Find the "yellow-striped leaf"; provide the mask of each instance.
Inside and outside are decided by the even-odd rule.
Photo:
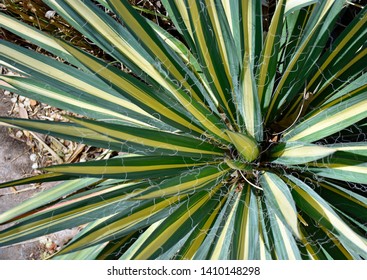
[[[135,207],[130,208],[108,217],[101,219],[100,225],[85,232],[80,238],[76,239],[67,247],[60,252],[62,253],[66,253],[98,244],[118,238],[126,235],[137,230],[142,229],[166,217],[173,210],[172,205],[177,204],[186,198],[180,196],[176,196],[168,199],[162,199],[143,202],[138,203]]]
[[[82,142],[88,145],[99,147],[107,149],[122,150],[124,149],[122,143],[112,138],[102,134],[96,132],[90,129],[75,124],[56,122],[34,120],[22,119],[0,118],[0,122],[3,123],[9,124],[14,127],[33,131],[46,134],[50,133],[54,136],[69,140],[78,142]]]
[[[365,94],[360,94],[336,105],[326,109],[317,114],[306,119],[284,134],[282,141],[297,141],[312,142],[328,136],[345,128],[367,117],[367,112],[366,108],[367,104],[367,95]]]
[[[189,237],[178,251],[175,259],[181,259],[185,260],[190,259],[201,258],[197,257],[198,253],[209,231],[213,226],[216,220],[221,209],[227,198],[223,196],[221,199],[217,199],[216,202],[217,203],[215,207],[213,207],[212,211],[207,213],[203,218],[199,224],[193,229]]]
[[[161,219],[149,226],[144,232],[145,233],[140,234],[137,239],[119,259],[120,260],[131,260],[132,258],[142,245],[150,236],[165,219]]]
[[[335,81],[337,81],[343,73],[347,73],[348,77],[352,76],[355,73],[361,71],[365,65],[360,65],[359,69],[353,70],[354,65],[358,64],[358,61],[363,62],[363,59],[366,55],[366,48],[361,48],[361,46],[367,37],[367,31],[365,27],[367,22],[367,8],[365,7],[359,14],[355,16],[353,20],[338,38],[334,44],[333,48],[327,51],[322,58],[318,69],[312,77],[307,86],[307,90],[313,91],[317,88],[313,97],[318,104],[322,103],[317,99],[324,100],[330,95],[325,93],[327,89],[332,87],[335,88]],[[317,106],[314,101],[311,106]]]
[[[19,68],[31,74],[36,78],[43,80],[46,84],[52,82],[52,86],[50,90],[41,89],[40,94],[47,98],[52,99],[56,102],[60,100],[63,103],[69,103],[74,106],[86,106],[87,110],[92,110],[101,111],[105,113],[104,109],[98,109],[94,106],[86,103],[100,102],[106,110],[109,109],[118,112],[123,110],[124,108],[147,116],[148,114],[134,104],[121,97],[121,95],[112,89],[105,83],[91,74],[85,73],[72,67],[45,56],[7,42],[1,42],[2,46],[0,50],[0,58],[6,61],[10,61]],[[41,86],[37,83],[32,85],[32,81],[26,85],[24,80],[13,78],[3,77],[8,83],[14,83],[15,88],[19,86],[22,91],[30,90],[35,91]],[[86,102],[77,103],[77,97],[83,99],[84,94],[88,94]],[[62,89],[55,92],[51,90],[57,86]],[[64,94],[65,88],[70,94]],[[127,118],[129,121],[136,122],[131,118]],[[121,116],[122,120],[127,117]],[[116,112],[111,114],[116,116]],[[50,92],[50,96],[46,95]]]
[[[289,0],[291,1],[287,1],[285,8],[285,13],[288,14],[295,11],[296,10],[298,10],[304,7],[318,2],[318,0]]]
[[[163,254],[169,249],[173,247],[183,239],[185,235],[191,232],[195,227],[213,208],[217,203],[218,195],[218,191],[223,184],[219,184],[210,192],[205,191],[199,192],[189,198],[188,203],[183,204],[160,224],[157,228],[141,246],[136,252],[132,259],[153,259],[158,257]]]
[[[229,166],[222,165],[219,167],[206,166],[202,168],[193,169],[186,173],[163,181],[158,184],[152,186],[146,190],[140,193],[135,199],[149,199],[162,197],[166,197],[174,195],[180,195],[186,193],[193,193],[202,189],[211,189],[213,185],[217,185],[220,181],[224,180],[224,176],[229,172]]]
[[[291,232],[288,228],[282,221],[280,217],[270,209],[269,218],[271,226],[271,231],[273,239],[276,259],[281,260],[300,260],[301,258],[300,251],[297,246],[297,244]]]
[[[262,24],[262,2],[255,0],[247,0],[239,2],[240,23],[233,23],[236,24],[241,24],[239,36],[242,40],[241,50],[242,54],[242,60],[245,64],[248,60],[252,66],[256,65],[259,57],[262,46],[263,39]]]
[[[317,193],[324,199],[331,204],[335,205],[338,210],[342,211],[344,217],[347,217],[356,227],[360,227],[363,231],[363,221],[367,219],[367,198],[362,195],[352,191],[348,189],[348,186],[344,184],[337,185],[327,181],[323,181],[325,182],[319,183],[320,189]]]
[[[259,149],[255,140],[250,136],[243,134],[234,132],[227,130],[226,132],[227,134],[230,138],[232,143],[243,158],[246,162],[251,162],[256,159],[259,155]]]
[[[300,208],[306,213],[316,222],[322,225],[333,234],[336,235],[342,244],[347,245],[346,247],[354,251],[356,255],[360,255],[366,258],[367,254],[367,243],[366,239],[360,236],[340,218],[327,202],[320,197],[313,189],[300,180],[291,175],[285,176],[291,181],[287,182],[290,184],[293,190],[293,195]]]
[[[278,164],[292,165],[303,164],[308,162],[317,160],[333,154],[337,150],[330,147],[299,142],[287,142],[285,143],[279,143],[271,150],[270,155],[272,159],[271,162]]]
[[[283,26],[284,14],[285,9],[286,5],[284,4],[288,1],[283,0],[278,2],[277,6],[268,31],[264,47],[261,54],[260,61],[260,66],[258,70],[257,86],[259,99],[262,107],[262,111],[266,109],[270,101],[272,90],[277,69],[278,57],[277,53],[278,53],[280,45],[281,34]]]
[[[46,190],[27,200],[21,204],[5,212],[0,214],[0,225],[16,217],[31,211],[49,203],[57,200],[62,197],[86,187],[90,186],[94,184],[100,180],[96,179],[88,179],[86,180],[78,179],[64,182],[50,189]],[[45,174],[40,176],[45,177]]]
[[[186,1],[178,0],[162,0],[163,4],[167,11],[171,16],[172,21],[177,29],[183,36],[192,53],[196,54],[196,47],[193,41],[193,29],[191,26],[189,15],[189,10],[187,7]]]
[[[223,259],[227,259],[231,256],[229,250],[231,246],[231,242],[234,229],[233,225],[234,219],[234,214],[236,210],[239,199],[240,194],[236,191],[237,185],[233,184],[225,187],[228,188],[227,193],[223,194],[223,198],[221,201],[221,208],[211,228],[207,230],[206,236],[203,242],[200,247],[197,251],[195,255],[195,259],[210,259],[214,260]]]
[[[367,156],[367,143],[365,142],[352,142],[354,143],[347,142],[349,143],[331,144],[327,146],[329,147],[336,150],[336,151],[345,152],[357,155],[358,156]]]
[[[69,117],[72,121],[97,133],[104,135],[109,138],[115,139],[115,141],[119,141],[121,145],[126,146],[125,150],[131,153],[140,154],[155,154],[176,155],[180,155],[196,157],[209,156],[207,155],[219,156],[223,154],[223,151],[217,149],[210,144],[198,139],[184,135],[180,135],[157,130],[140,128],[126,126],[115,124],[109,124],[90,120],[80,119]]]
[[[196,79],[183,63],[179,57],[166,47],[159,37],[138,13],[131,8],[129,2],[111,1],[108,3],[124,23],[125,28],[120,25],[113,19],[89,2],[75,1],[66,1],[62,3],[63,8],[74,14],[74,19],[80,23],[85,29],[87,36],[100,43],[102,48],[113,55],[120,61],[125,63],[137,73],[146,74],[150,77],[150,81],[158,87],[163,87],[170,96],[172,97],[192,115],[196,122],[201,124],[207,133],[224,143],[228,142],[227,136],[222,131],[223,125],[219,118],[211,113],[202,101],[201,96],[199,96],[201,88],[196,86],[197,84]],[[138,33],[139,41],[135,38]],[[56,1],[48,1],[52,4]]]
[[[89,69],[94,72],[103,79],[107,81],[118,91],[122,94],[135,101],[135,103],[154,115],[158,115],[168,123],[170,123],[179,128],[193,130],[196,132],[202,133],[203,129],[192,123],[190,119],[182,113],[172,108],[173,107],[168,104],[176,102],[172,99],[167,97],[159,97],[156,91],[150,88],[143,83],[132,77],[124,72],[110,66],[104,62],[98,60],[93,56],[65,43],[60,42],[60,44],[83,63]]]
[[[200,160],[187,157],[171,156],[164,157],[162,156],[130,156],[128,157],[119,157],[105,160],[101,160],[82,163],[57,165],[44,168],[45,171],[53,172],[76,176],[86,176],[100,178],[139,179],[151,177],[160,177],[176,175],[179,172],[187,170],[190,168],[209,164],[206,160]]]
[[[366,184],[367,182],[367,165],[365,157],[356,157],[354,154],[342,152],[337,152],[330,158],[326,160],[321,160],[314,162],[308,164],[308,170],[319,176],[345,181],[353,182],[357,183]]]
[[[229,120],[235,124],[235,112],[231,94],[233,90],[233,82],[239,74],[239,59],[236,55],[234,42],[225,18],[224,10],[220,2],[206,1],[205,5],[200,1],[190,1],[190,20],[194,30],[193,35],[195,42],[196,50],[203,69],[213,93],[221,108],[226,114]]]
[[[230,251],[232,238],[235,231],[234,224],[237,210],[241,197],[239,193],[235,192],[230,194],[228,201],[229,205],[224,216],[226,217],[219,228],[215,241],[211,249],[210,254],[210,259],[215,260],[225,260],[230,258]]]
[[[295,202],[292,196],[289,188],[284,182],[284,181],[275,174],[270,172],[264,172],[260,178],[260,183],[263,188],[265,196],[271,208],[270,208],[286,227],[290,229],[294,235],[298,238],[300,238],[300,234],[298,226],[297,210],[296,209]]]
[[[116,110],[115,105],[105,100],[96,98],[95,96],[80,93],[74,89],[70,88],[66,90],[61,90],[54,86],[33,79],[29,77],[8,76],[0,76],[0,80],[4,81],[8,86],[1,83],[0,87],[10,90],[10,91],[58,108],[71,111],[91,118],[95,118],[111,120],[121,123],[125,123],[132,126],[155,127],[167,128],[167,124],[162,126],[162,123],[148,114],[137,106],[126,100],[122,99],[120,101],[125,103],[125,107],[119,106],[119,110]],[[77,94],[79,98],[75,98]]]
[[[48,173],[50,174],[43,174],[16,180],[0,183],[0,188],[5,188],[14,186],[18,186],[22,185],[29,184],[44,182],[62,181],[63,180],[76,179],[72,176],[70,176],[57,173],[51,173],[53,174]]]
[[[145,186],[130,183],[120,184],[110,187],[103,187],[90,190],[81,191],[81,183],[77,182],[76,186],[71,190],[72,184],[61,184],[60,187],[66,187],[66,191],[59,188],[54,190],[50,189],[46,194],[53,195],[49,198],[45,199],[45,203],[41,201],[45,196],[41,193],[37,196],[29,200],[26,204],[27,209],[18,206],[19,213],[23,212],[23,210],[27,210],[20,222],[4,230],[0,234],[0,242],[1,246],[13,244],[65,229],[83,225],[98,220],[107,218],[116,213],[116,211],[122,212],[137,206],[139,202],[130,201],[125,201],[136,194],[134,193]],[[31,202],[35,202],[34,207],[44,205],[50,198],[55,200],[55,194],[63,192],[67,195],[69,190],[79,191],[79,194],[69,197],[47,208],[36,208],[32,210]],[[16,212],[9,212],[10,216]],[[121,203],[124,199],[125,203]]]
[[[77,60],[59,45],[56,42],[55,38],[31,26],[20,21],[13,17],[9,16],[4,13],[0,13],[0,27],[4,28],[11,32],[16,34],[21,37],[22,37],[36,45],[56,55],[56,56],[66,60],[68,62],[80,67],[84,70],[86,70],[81,63]]]
[[[259,98],[255,81],[255,77],[253,72],[253,68],[252,64],[250,60],[245,59],[243,63],[243,67],[241,75],[241,84],[238,95],[238,109],[240,112],[244,121],[245,127],[249,135],[250,135],[260,143],[263,139],[263,128],[262,124],[263,122],[262,118],[260,105]]]
[[[273,250],[273,246],[271,243],[271,235],[270,222],[268,218],[267,209],[268,208],[265,202],[262,198],[263,197],[258,196],[257,199],[257,204],[259,216],[259,244],[258,259],[262,260],[266,260],[275,259],[272,255],[274,248]]]
[[[260,242],[259,217],[258,208],[256,199],[256,195],[253,188],[250,185],[246,184],[243,188],[240,196],[240,200],[237,207],[235,221],[233,226],[237,229],[233,232],[233,241],[231,253],[233,259],[239,259],[250,260],[259,259]]]
[[[343,7],[343,1],[328,0],[320,2],[318,8],[313,10],[312,14],[305,27],[300,43],[292,53],[292,57],[288,65],[285,65],[284,70],[278,83],[270,102],[265,119],[266,123],[273,121],[283,106],[289,106],[289,102],[301,92],[301,90],[304,86],[304,81],[309,73],[315,65],[318,58],[321,54],[324,46],[326,44],[329,37],[329,27],[333,25],[335,20],[335,16],[340,13],[340,11]],[[313,47],[316,45],[320,47],[317,48]]]

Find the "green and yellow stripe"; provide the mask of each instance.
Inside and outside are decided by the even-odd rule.
[[[315,115],[305,119],[305,120],[284,134],[282,141],[296,141],[313,142],[339,131],[348,126],[353,124],[366,117],[367,117],[367,99],[365,94],[360,94],[349,99],[330,107]]]
[[[270,152],[271,162],[279,164],[291,165],[298,164],[303,164],[308,162],[317,160],[333,154],[337,150],[330,147],[299,142],[287,142],[285,143],[280,143],[275,146]]]
[[[298,220],[296,207],[295,202],[291,194],[289,187],[285,184],[283,180],[275,174],[270,172],[264,172],[260,178],[260,183],[263,188],[265,196],[271,208],[275,213],[280,220],[290,229],[296,237],[300,239],[300,234],[298,226]]]

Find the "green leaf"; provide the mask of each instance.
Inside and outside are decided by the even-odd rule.
[[[171,17],[171,19],[180,34],[184,37],[185,41],[191,50],[192,54],[196,54],[196,47],[193,41],[193,33],[191,23],[189,17],[189,10],[187,7],[186,1],[176,0],[162,0],[164,6]]]
[[[91,55],[65,43],[59,43],[72,54],[76,57],[89,69],[94,72],[104,80],[112,85],[114,89],[127,98],[133,100],[135,104],[138,104],[148,112],[153,115],[158,115],[167,123],[171,124],[176,127],[183,130],[192,130],[196,132],[202,133],[203,129],[192,123],[192,121],[187,113],[184,114],[180,108],[177,111],[177,106],[171,106],[177,102],[168,96],[160,96],[158,91],[153,90],[143,83],[120,70],[113,67],[104,62],[97,59]]]
[[[321,53],[329,37],[330,29],[334,24],[336,19],[336,15],[339,14],[343,6],[343,1],[328,0],[326,1],[318,2],[317,7],[312,10],[312,13],[306,25],[299,44],[292,54],[292,58],[286,66],[277,85],[271,100],[265,119],[266,123],[270,123],[274,120],[282,106],[288,106],[290,101],[299,94],[310,71],[312,69]],[[300,71],[297,69],[304,69],[304,71]],[[313,46],[319,46],[316,48]]]
[[[176,175],[179,172],[184,171],[191,167],[202,166],[209,164],[204,160],[200,161],[195,159],[176,156],[160,157],[162,156],[132,156],[130,157],[123,157],[73,164],[63,164],[44,168],[45,171],[60,173],[75,176],[82,176],[100,178],[138,179],[153,177],[160,177]]]
[[[267,209],[265,202],[261,197],[257,197],[257,204],[259,216],[259,249],[258,253],[259,253],[258,259],[263,260],[267,260],[274,259],[274,257],[272,253],[274,245],[271,245],[271,231],[269,228],[270,222],[268,218]]]
[[[163,86],[172,89],[172,85],[170,85],[170,81],[164,77],[167,73],[171,73],[172,77],[181,83],[195,99],[199,101],[201,99],[196,97],[196,92],[194,91],[197,87],[194,77],[187,67],[183,67],[184,65],[180,59],[168,48],[152,29],[150,25],[134,10],[128,2],[125,2],[110,0],[109,5],[120,18],[126,28],[131,35],[140,39],[139,43],[151,57],[155,59],[155,63],[145,64],[139,64],[139,67],[144,67],[143,70],[149,73]],[[157,67],[157,58],[162,64],[158,66],[167,69],[163,71]],[[71,4],[74,8],[80,5]],[[178,94],[181,90],[176,90]],[[179,99],[183,100],[177,95]],[[120,44],[118,44],[117,49]],[[135,55],[137,54],[135,50]]]
[[[334,153],[337,149],[330,147],[305,143],[301,142],[288,142],[284,143],[279,143],[271,149],[270,154],[271,161],[272,163],[288,165],[294,165],[303,164],[323,158],[330,155]]]
[[[222,165],[220,167],[206,166],[200,168],[196,168],[189,171],[181,173],[180,175],[163,181],[158,184],[152,186],[148,189],[140,193],[135,199],[149,199],[163,197],[167,197],[177,195],[181,195],[187,193],[193,193],[203,189],[207,189],[210,190],[213,186],[213,184],[216,185],[225,178],[229,171],[228,166]]]
[[[73,1],[44,0],[45,4],[65,20],[100,51],[87,53],[75,40],[65,41],[5,14],[0,14],[0,26],[45,50],[48,54],[11,42],[13,36],[0,40],[0,64],[13,72],[0,76],[0,88],[70,112],[70,123],[0,117],[1,125],[33,131],[108,150],[110,158],[44,167],[49,173],[2,183],[0,188],[49,181],[64,181],[0,215],[4,229],[0,231],[0,246],[7,246],[71,227],[80,227],[81,231],[53,257],[57,259],[262,259],[367,259],[366,223],[367,147],[365,140],[367,131],[366,19],[367,7],[361,9],[341,0],[281,0],[273,2],[249,0],[162,0],[164,7],[154,6],[155,11],[146,9],[146,4],[115,0]],[[351,13],[354,18],[346,22]]]
[[[269,217],[271,228],[271,233],[272,233],[276,258],[280,260],[300,260],[301,256],[295,240],[290,230],[284,224],[278,215],[269,210]]]
[[[163,129],[169,129],[169,126],[149,115],[144,111],[126,100],[122,99],[121,102],[125,102],[125,108],[119,107],[118,111],[113,110],[112,104],[104,103],[104,101],[94,96],[86,94],[82,94],[75,89],[69,88],[61,89],[43,82],[37,81],[30,77],[22,77],[6,75],[7,76],[0,76],[0,80],[7,84],[0,83],[0,87],[21,95],[53,106],[62,109],[75,112],[75,113],[86,116],[90,118],[95,118],[107,120],[111,122],[123,123],[131,126],[150,127],[157,127]],[[79,94],[77,99],[75,96]],[[104,106],[97,105],[95,104],[100,104]]]
[[[313,100],[310,105],[315,107],[319,104],[321,104],[321,100],[326,100],[330,95],[327,90],[328,88],[335,88],[335,81],[340,79],[341,74],[346,72],[349,77],[353,76],[353,65],[357,64],[358,60],[364,60],[359,55],[366,52],[365,48],[361,47],[365,42],[367,38],[367,31],[365,27],[367,20],[366,14],[367,12],[367,7],[365,7],[353,20],[338,37],[332,48],[327,51],[320,60],[321,60],[317,70],[310,81],[307,86],[310,92],[314,92]],[[355,73],[362,72],[364,65],[361,65],[362,67],[357,68]]]
[[[198,139],[184,135],[175,134],[157,130],[140,128],[126,126],[115,124],[110,124],[88,120],[74,118],[70,117],[71,120],[82,126],[116,140],[127,146],[126,151],[137,154],[150,154],[177,155],[190,156],[199,158],[208,155],[219,156],[223,154],[223,151],[216,149],[210,144]]]
[[[82,143],[93,146],[107,149],[122,150],[124,149],[122,143],[114,139],[89,129],[76,124],[46,121],[33,120],[23,119],[4,118],[0,118],[0,122],[5,123],[17,128],[20,128],[37,132],[47,134],[51,133],[53,136],[65,139]]]
[[[363,184],[367,184],[367,168],[366,157],[357,157],[352,154],[344,152],[337,152],[331,157],[324,160],[320,160],[316,162],[308,164],[308,170],[319,176],[345,181],[353,182]]]
[[[4,213],[2,218],[9,219],[16,215],[20,215],[20,222],[0,232],[0,242],[1,246],[9,245],[13,244],[65,229],[83,225],[116,214],[116,211],[123,211],[139,205],[139,202],[130,201],[121,202],[132,197],[139,192],[139,188],[144,188],[146,185],[128,183],[120,184],[111,187],[97,188],[90,190],[83,190],[86,186],[84,180],[81,182],[75,181],[70,184],[66,183],[58,185],[55,189],[51,189],[44,194],[40,193],[36,196],[25,203],[24,206],[19,206],[13,210],[10,210]],[[39,208],[52,200],[57,200],[51,207]],[[68,197],[59,201],[62,194],[64,194]],[[71,191],[79,191],[79,193],[72,195]],[[45,195],[50,196],[45,199]]]
[[[251,136],[240,133],[238,133],[227,130],[226,132],[227,134],[230,138],[233,144],[245,161],[250,162],[256,159],[259,155],[259,149],[256,142]]]
[[[185,44],[161,27],[153,22],[148,20],[148,23],[165,43],[176,53],[178,54],[183,61],[190,69],[201,82],[205,88],[207,92],[203,92],[203,97],[205,101],[208,105],[212,111],[219,115],[218,106],[218,101],[214,95],[211,89],[210,84],[204,74],[200,64],[197,58],[192,53],[193,49],[191,47],[190,51]]]
[[[18,68],[30,74],[35,78],[39,79],[47,85],[45,86],[38,84],[32,85],[32,82],[24,84],[24,80],[15,78],[2,77],[6,82],[15,83],[15,87],[19,86],[22,91],[25,90],[36,91],[41,90],[39,94],[54,100],[54,104],[60,100],[62,104],[70,103],[74,106],[85,107],[90,110],[102,111],[104,114],[108,109],[114,111],[113,115],[116,116],[116,112],[125,113],[125,107],[128,111],[134,111],[144,115],[148,114],[139,108],[139,107],[123,98],[120,94],[113,90],[105,83],[91,74],[85,73],[72,67],[40,54],[4,41],[0,41],[2,47],[0,50],[0,58],[10,62]],[[98,109],[91,105],[85,103],[99,103],[100,107],[104,107],[104,109]],[[87,100],[81,98],[82,102],[78,102],[78,97],[87,95]],[[47,89],[48,83],[52,83],[51,91]],[[128,121],[137,122],[132,118],[127,118]],[[54,93],[52,89],[57,87],[58,91]],[[139,125],[145,124],[138,120]],[[126,117],[119,114],[123,120]],[[67,92],[70,94],[64,94],[61,92]]]
[[[266,199],[270,208],[275,214],[279,220],[276,223],[279,228],[279,231],[283,232],[284,230],[280,224],[279,221],[284,224],[287,228],[291,230],[294,235],[298,238],[300,238],[300,231],[299,233],[296,205],[289,188],[284,182],[284,181],[275,174],[270,172],[264,172],[260,178],[260,184],[263,188]]]
[[[257,89],[262,111],[266,110],[269,104],[272,92],[273,84],[274,84],[278,61],[278,54],[280,46],[281,35],[283,24],[285,7],[287,6],[284,4],[292,1],[282,1],[284,0],[278,2],[275,12],[270,25],[265,42],[265,45],[263,49],[260,57],[259,62],[261,66],[258,68]]]
[[[194,259],[209,259],[213,260],[224,259],[229,259],[229,250],[233,232],[234,229],[233,226],[235,209],[237,208],[237,204],[239,200],[239,195],[236,191],[236,185],[230,185],[232,186],[227,186],[228,192],[224,194],[224,198],[220,201],[221,205],[221,208],[215,221],[212,226],[208,231],[204,241],[203,242],[195,255]]]
[[[367,103],[367,96],[365,93],[365,89],[361,93],[343,102],[337,103],[336,105],[326,108],[318,113],[310,116],[283,135],[282,141],[296,141],[313,142],[333,134],[367,117],[367,110],[365,110]]]
[[[10,16],[9,16],[4,13],[0,13],[0,27],[4,28],[13,33],[52,53],[68,62],[80,67],[84,70],[86,70],[81,63],[77,60],[59,45],[58,45],[55,38],[43,32]]]
[[[245,127],[246,131],[250,136],[254,138],[260,143],[263,139],[263,131],[261,111],[258,94],[255,82],[255,78],[253,72],[253,68],[252,63],[248,60],[243,61],[243,70],[241,74],[240,88],[238,95],[238,109],[241,113],[244,120]]]
[[[57,200],[61,197],[93,185],[99,181],[98,179],[88,179],[86,180],[78,179],[61,183],[56,186],[42,192],[31,198],[27,200],[21,204],[5,212],[0,214],[0,225],[11,220],[16,217],[36,209],[47,204]],[[40,176],[45,177],[45,174]]]
[[[131,208],[125,209],[114,215],[101,219],[98,226],[86,231],[80,238],[76,239],[67,247],[61,251],[62,254],[85,248],[121,237],[137,230],[142,229],[166,217],[172,210],[172,204],[179,203],[181,198],[183,202],[186,199],[180,196],[176,196],[168,199],[161,199],[142,202]],[[106,231],[106,226],[108,226],[109,231]]]
[[[239,29],[240,33],[239,35],[242,40],[240,48],[242,53],[242,60],[245,64],[248,60],[251,66],[257,65],[257,61],[259,57],[262,46],[263,37],[262,28],[262,6],[260,1],[252,0],[247,0],[239,3],[240,20],[237,24],[241,25]]]
[[[2,183],[0,183],[0,188],[6,188],[14,186],[18,186],[26,184],[38,183],[45,182],[50,182],[67,180],[72,179],[76,179],[75,177],[61,174],[57,173],[51,173],[53,174],[48,173],[50,174],[45,174],[37,175],[30,177],[15,180]]]
[[[289,14],[304,7],[314,4],[318,2],[318,0],[290,0],[292,1],[287,1],[285,8],[285,13],[288,14]]]
[[[347,143],[331,144],[327,146],[329,147],[336,150],[337,151],[346,152],[351,154],[355,154],[358,158],[358,156],[363,156],[361,157],[367,156],[367,142],[356,142],[352,143],[348,142],[350,143]]]
[[[165,253],[170,248],[181,241],[184,236],[192,231],[192,230],[203,218],[217,203],[218,193],[222,184],[218,184],[211,192],[204,191],[198,192],[195,195],[191,196],[187,203],[184,203],[157,227],[134,254],[133,259],[153,259]]]
[[[72,253],[55,256],[52,257],[53,260],[68,260],[72,259],[85,260],[94,260],[98,257],[99,253],[103,250],[106,245],[107,244],[98,244],[88,248],[82,249],[78,251],[72,252]]]
[[[184,260],[197,258],[198,252],[202,246],[204,241],[207,236],[207,232],[211,229],[214,224],[223,205],[226,199],[227,198],[222,196],[220,199],[212,200],[210,201],[216,201],[217,205],[210,210],[206,215],[204,215],[200,223],[194,228],[190,234],[187,239],[178,251],[176,255],[175,259],[182,259]],[[206,247],[209,245],[205,243]]]
[[[362,222],[366,220],[367,216],[367,198],[357,193],[350,190],[349,186],[344,184],[336,184],[331,182],[326,181],[318,184],[320,188],[316,190],[320,196],[334,206],[335,208],[340,210],[340,214],[347,215],[351,218],[354,218],[355,225],[363,227],[362,224],[358,224],[358,220]]]
[[[320,260],[336,260],[345,259],[350,260],[354,258],[350,255],[350,251],[348,252],[335,236],[330,235],[330,233],[322,226],[318,223],[314,223],[311,218],[304,216],[306,224],[303,228],[304,235],[309,238],[307,240],[306,237],[303,243],[309,245],[306,245],[308,249],[308,253],[311,259]],[[357,260],[360,257],[356,257]],[[311,236],[311,231],[312,233],[312,239]]]
[[[215,260],[224,260],[229,259],[230,255],[230,249],[232,244],[231,243],[232,237],[235,231],[234,225],[235,221],[235,216],[237,209],[241,196],[235,192],[231,192],[227,201],[228,205],[224,217],[227,217],[223,221],[218,229],[217,234],[215,241],[211,247],[210,254],[209,252],[210,259]]]
[[[233,123],[236,119],[235,108],[233,103],[231,94],[234,88],[233,81],[236,81],[239,74],[239,59],[236,55],[234,41],[224,13],[221,1],[215,1],[215,3],[205,4],[201,1],[192,1],[190,4],[190,19],[193,30],[193,36],[199,59],[212,91],[216,99],[219,103],[220,108],[226,113],[228,119]],[[211,46],[209,49],[208,44]]]
[[[256,196],[255,192],[251,186],[247,184],[248,185],[243,186],[243,190],[242,190],[236,211],[235,221],[233,225],[235,229],[233,233],[233,242],[231,250],[232,258],[230,259],[238,259],[253,260],[259,258],[260,241],[259,218],[259,210],[257,205]]]
[[[342,244],[351,252],[353,252],[365,258],[367,255],[367,241],[350,228],[335,212],[325,200],[324,200],[314,191],[308,185],[291,175],[285,176],[290,180],[288,183],[293,188],[292,194],[300,208],[316,222],[320,223],[324,227],[338,238]]]
[[[92,260],[96,259],[101,252],[106,246],[107,242],[103,244],[99,244],[86,248],[66,254],[57,254],[53,256],[52,257],[53,260],[68,260],[72,259],[87,260]],[[85,228],[88,229],[92,227],[96,224],[98,225],[98,222],[94,222],[96,223],[91,223]],[[84,234],[84,231],[80,231],[74,238],[78,238]]]
[[[163,42],[150,26],[141,17],[136,11],[131,8],[129,3],[118,1],[110,1],[109,5],[116,13],[124,24],[124,26],[120,25],[113,19],[109,17],[102,11],[89,2],[77,2],[70,1],[62,3],[63,8],[73,16],[83,28],[87,36],[101,44],[102,49],[115,56],[118,61],[125,63],[132,69],[143,76],[147,75],[151,78],[150,82],[154,84],[159,88],[164,88],[167,94],[172,97],[192,115],[197,122],[201,123],[204,127],[206,131],[220,141],[228,142],[226,135],[220,130],[224,127],[218,117],[212,114],[202,101],[200,94],[201,88],[192,73],[185,66],[180,58],[170,49],[165,47]],[[138,35],[139,40],[135,39]]]
[[[149,226],[137,239],[128,249],[119,259],[122,260],[131,260],[132,258],[135,254],[141,247],[141,246],[150,236],[164,220],[165,219],[162,219],[158,221]]]

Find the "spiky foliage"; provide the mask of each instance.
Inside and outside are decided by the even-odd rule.
[[[344,0],[278,1],[269,21],[264,20],[261,1],[228,1],[212,0],[162,1],[180,36],[174,37],[154,23],[140,16],[126,0],[98,1],[112,12],[112,18],[91,1],[44,1],[75,28],[118,62],[127,66],[134,75],[127,74],[114,66],[66,42],[54,38],[4,15],[0,15],[1,26],[22,36],[69,63],[64,63],[4,41],[0,42],[0,58],[5,66],[19,72],[22,76],[1,76],[7,88],[32,98],[86,116],[63,123],[2,118],[2,122],[15,127],[49,134],[118,152],[113,158],[44,168],[49,173],[2,184],[1,187],[45,181],[65,181],[53,188],[0,215],[0,223],[19,222],[0,233],[0,245],[5,246],[66,228],[83,225],[83,230],[54,258],[189,259],[358,259],[367,257],[366,224],[367,145],[366,141],[367,93],[366,55],[367,17],[365,7],[342,31],[338,23],[347,6]]]
[[[41,0],[26,0],[22,1],[18,0],[0,0],[0,7],[4,12],[12,17],[37,28],[48,34],[72,43],[74,45],[102,59],[111,61],[111,58],[96,45],[88,41],[88,39],[48,6],[46,3]],[[129,0],[133,7],[141,13],[168,29],[170,28],[172,23],[161,13],[164,12],[164,7],[153,1],[141,1]],[[29,40],[21,38],[14,33],[9,32],[5,29],[1,30],[1,35],[8,41],[29,48],[37,48],[37,45],[33,45]],[[100,4],[107,14],[108,12],[107,8]]]

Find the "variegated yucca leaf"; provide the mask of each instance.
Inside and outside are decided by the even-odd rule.
[[[68,42],[19,21],[4,13],[0,13],[0,26],[54,55],[45,55],[0,39],[0,64],[20,75],[0,75],[2,88],[74,113],[80,117],[66,116],[68,122],[56,122],[0,117],[0,123],[13,128],[29,130],[113,151],[112,158],[42,167],[44,174],[0,183],[1,188],[44,182],[63,181],[0,215],[0,224],[7,226],[0,233],[0,246],[8,246],[64,229],[78,226],[83,229],[52,258],[59,259],[367,259],[367,253],[367,139],[367,7],[351,6],[348,0],[279,0],[271,10],[263,1],[184,0],[162,1],[175,31],[165,30],[156,23],[144,17],[126,0],[110,0],[102,1],[44,0],[46,4],[104,52],[111,60],[105,61]],[[356,14],[351,22],[343,16],[350,13]]]

